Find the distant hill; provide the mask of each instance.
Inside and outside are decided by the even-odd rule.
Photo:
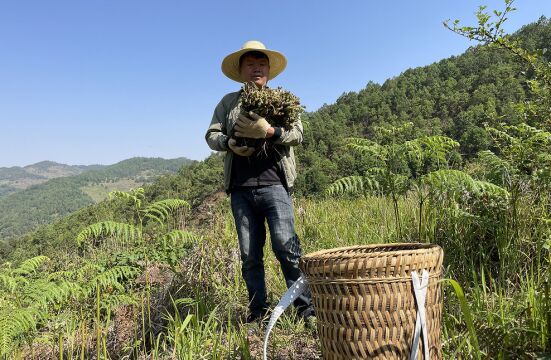
[[[49,223],[55,219],[62,217],[83,207],[103,200],[111,190],[128,190],[154,181],[158,176],[176,172],[183,166],[190,164],[191,160],[184,158],[167,160],[159,158],[132,158],[109,166],[94,165],[90,166],[70,166],[47,161],[23,167],[0,168],[0,180],[4,186],[0,188],[0,192],[4,194],[0,199],[0,239],[5,240],[21,235],[40,225]]]
[[[100,165],[92,165],[88,166],[82,165],[70,165],[62,164],[50,161],[44,161],[23,167],[0,167],[0,197],[29,188],[31,186],[43,183],[51,179],[70,176],[78,175],[86,171],[96,169],[100,169],[106,166]]]

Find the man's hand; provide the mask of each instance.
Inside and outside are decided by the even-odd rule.
[[[239,137],[249,138],[256,139],[263,139],[267,137],[268,131],[272,126],[266,121],[266,119],[258,115],[251,111],[249,114],[250,118],[242,114],[239,114],[238,119],[235,126],[235,135]]]
[[[242,146],[241,147],[236,145],[236,141],[234,138],[230,138],[228,142],[228,147],[229,147],[231,151],[240,156],[242,156],[246,157],[251,156],[254,152],[255,150],[256,149],[252,147]]]

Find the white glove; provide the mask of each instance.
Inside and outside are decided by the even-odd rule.
[[[266,119],[258,115],[251,111],[249,114],[250,118],[242,114],[239,114],[235,127],[236,132],[235,133],[236,136],[241,137],[255,139],[262,139],[266,138],[268,130],[271,126]]]
[[[246,157],[250,156],[254,153],[255,149],[256,148],[244,146],[238,146],[236,145],[236,141],[234,138],[230,138],[228,142],[228,147],[229,147],[231,151],[240,156],[242,156]]]

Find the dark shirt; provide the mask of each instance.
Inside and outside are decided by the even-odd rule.
[[[270,142],[267,142],[249,157],[245,157],[235,154],[232,163],[231,188],[246,187],[253,187],[275,185],[282,185],[283,174],[278,165],[277,153],[273,146]]]

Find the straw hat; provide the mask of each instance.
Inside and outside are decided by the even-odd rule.
[[[224,74],[231,79],[238,82],[243,82],[240,75],[239,62],[240,57],[247,52],[252,51],[258,51],[263,53],[268,56],[270,68],[268,78],[269,81],[278,75],[285,69],[287,62],[286,58],[282,53],[272,50],[268,50],[263,43],[259,41],[252,40],[244,43],[241,49],[226,56],[223,61],[221,67]]]

